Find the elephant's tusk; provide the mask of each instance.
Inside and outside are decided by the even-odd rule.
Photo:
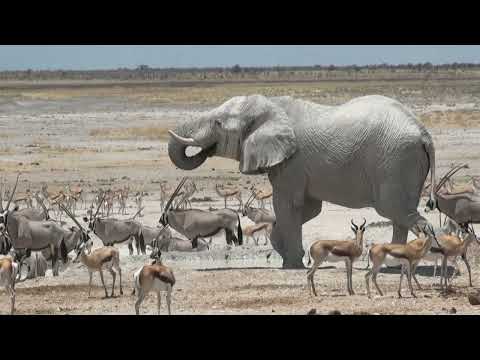
[[[184,145],[193,146],[195,145],[195,140],[192,138],[185,138],[180,136],[176,134],[171,130],[169,130],[168,133],[176,140]]]

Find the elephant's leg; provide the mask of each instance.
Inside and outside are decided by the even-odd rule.
[[[284,269],[293,269],[304,268],[302,260],[304,253],[302,245],[302,215],[300,211],[290,204],[285,201],[277,201],[275,207],[277,216],[276,219],[277,220],[273,230],[271,240],[273,248],[282,256]]]
[[[407,242],[408,234],[409,229],[407,227],[394,223],[393,226],[393,230],[392,243],[400,244],[404,244]]]

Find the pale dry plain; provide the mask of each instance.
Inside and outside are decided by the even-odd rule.
[[[437,163],[437,175],[445,173],[451,163],[468,162],[471,168],[460,175],[480,175],[480,82],[407,82],[389,83],[373,82],[313,84],[290,83],[284,84],[228,84],[184,87],[144,86],[97,86],[63,87],[59,85],[33,88],[29,87],[0,86],[0,175],[12,183],[18,170],[23,174],[18,190],[19,196],[28,188],[37,190],[46,182],[51,190],[60,189],[67,183],[79,184],[89,193],[99,188],[118,187],[128,184],[133,191],[147,191],[145,215],[139,221],[155,227],[160,215],[159,197],[160,181],[165,180],[174,185],[184,176],[190,176],[197,182],[199,190],[195,197],[213,197],[213,202],[195,202],[193,206],[204,209],[224,206],[213,190],[214,183],[227,183],[244,189],[244,200],[251,185],[268,186],[265,176],[243,176],[238,171],[238,164],[230,160],[211,158],[198,170],[191,172],[180,171],[171,164],[166,153],[167,130],[179,122],[196,116],[199,111],[213,107],[232,96],[259,93],[267,95],[290,95],[328,104],[338,104],[358,95],[381,94],[394,97],[411,107],[428,126],[435,140]],[[425,289],[417,291],[418,299],[411,298],[405,285],[403,300],[396,297],[399,270],[387,269],[379,275],[379,284],[387,292],[384,297],[367,298],[364,280],[366,261],[356,262],[353,278],[355,296],[346,296],[344,267],[338,264],[336,268],[327,264],[315,274],[318,297],[310,297],[306,284],[306,270],[280,270],[281,260],[275,253],[268,264],[265,257],[271,247],[247,245],[231,250],[229,259],[225,260],[225,243],[223,234],[215,238],[212,250],[200,253],[164,253],[163,260],[174,269],[177,281],[173,295],[173,313],[178,314],[305,314],[314,307],[321,315],[336,309],[346,314],[363,312],[385,314],[447,314],[453,308],[460,314],[480,313],[480,307],[472,307],[465,296],[469,290],[465,267],[461,263],[461,274],[454,283],[453,292],[441,297],[431,265],[420,266],[417,277]],[[120,248],[123,273],[124,295],[111,299],[102,299],[103,291],[98,275],[94,276],[94,287],[91,298],[87,298],[88,274],[82,265],[70,264],[54,279],[48,271],[46,275],[17,285],[17,314],[133,314],[135,298],[131,295],[133,271],[151,260],[146,256],[129,256],[126,244]],[[351,235],[349,222],[352,217],[358,222],[364,217],[370,223],[384,220],[371,209],[352,210],[326,203],[322,214],[304,226],[304,246],[319,238],[341,238]],[[391,227],[369,228],[366,233],[367,241],[379,242],[390,241]],[[475,244],[470,250],[475,290],[480,288],[479,252]],[[142,313],[156,313],[156,300],[153,294],[144,303]],[[8,313],[8,299],[3,288],[0,292],[0,314]],[[438,213],[426,215],[434,224],[438,224]],[[131,198],[128,211],[130,216],[136,211]],[[111,277],[106,275],[107,284],[111,287]],[[242,224],[249,224],[248,218],[242,218]],[[85,213],[83,207],[76,215]],[[419,208],[423,213],[423,200]]]

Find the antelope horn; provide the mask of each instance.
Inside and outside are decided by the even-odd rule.
[[[252,193],[248,199],[245,205],[245,206],[249,206],[254,199],[256,195],[256,193],[253,189],[252,192]]]
[[[360,227],[360,228],[364,228],[364,227],[366,223],[366,219],[364,217],[363,220],[364,218],[364,222]]]
[[[176,198],[187,179],[186,177],[184,178],[183,178],[175,190],[172,194],[167,203],[165,207],[165,209],[167,209],[168,210],[171,204],[175,198]]]
[[[18,183],[19,178],[21,173],[18,173],[15,185],[9,200],[7,204],[6,209],[8,210],[15,193]]]
[[[4,182],[3,177],[0,184],[0,212],[4,212],[3,203],[3,194]]]
[[[39,204],[40,204],[44,211],[46,216],[46,219],[49,219],[50,217],[48,211],[48,210],[44,204],[42,199],[39,197],[37,193],[35,193],[34,196]]]
[[[142,212],[145,207],[141,207],[143,208],[140,208],[137,212],[132,218],[133,221],[136,217],[137,216]]]
[[[104,201],[106,197],[106,193],[104,193],[102,198],[101,201],[100,201],[95,214],[93,217],[93,219],[97,219],[96,218],[99,212],[100,208]]]
[[[437,193],[447,180],[449,180],[455,173],[464,168],[467,169],[469,168],[468,164],[465,164],[457,166],[446,173],[439,182],[437,186],[436,185],[435,193]]]
[[[83,227],[70,212],[63,204],[59,204],[59,208],[60,206],[64,212],[75,222],[80,229],[86,233],[85,229]]]
[[[353,219],[351,219],[351,222],[355,229],[356,230],[358,230],[358,226],[353,222]]]

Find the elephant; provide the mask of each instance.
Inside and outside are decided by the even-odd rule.
[[[409,230],[418,235],[417,227],[421,228],[430,223],[416,211],[424,184],[430,170],[432,185],[435,179],[435,150],[431,135],[410,110],[396,100],[378,95],[361,96],[339,106],[327,106],[287,96],[271,97],[255,94],[247,96],[236,96],[214,109],[200,114],[197,118],[180,124],[173,130],[169,130],[168,154],[174,165],[183,170],[194,170],[206,161],[207,157],[218,156],[239,161],[239,171],[243,174],[267,174],[273,190],[273,203],[276,220],[271,236],[272,247],[282,256],[284,269],[303,268],[302,225],[320,214],[323,201],[355,209],[371,207],[380,215],[391,220],[393,224],[392,243],[406,243]],[[185,152],[190,147],[201,148],[196,154],[189,156]],[[428,206],[433,209],[436,205],[432,189]]]

